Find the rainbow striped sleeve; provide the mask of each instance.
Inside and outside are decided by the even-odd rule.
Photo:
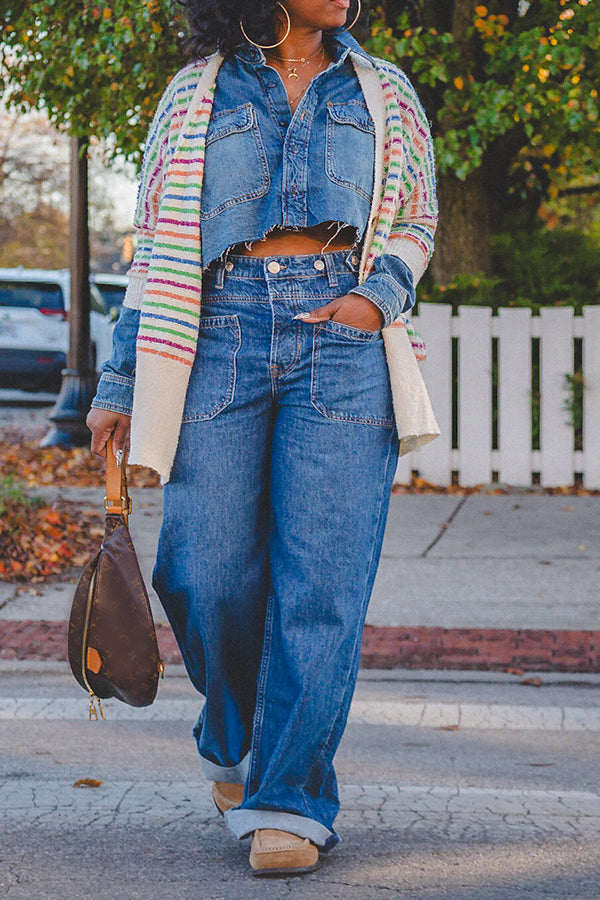
[[[418,278],[428,265],[434,250],[434,238],[438,216],[433,143],[429,124],[425,112],[411,83],[402,71],[389,63],[384,64],[392,88],[396,96],[400,112],[404,142],[405,165],[410,188],[405,194],[389,233],[389,251],[407,258]]]
[[[152,254],[166,167],[174,151],[179,135],[178,127],[183,122],[206,60],[198,60],[187,65],[177,72],[168,84],[159,101],[146,140],[133,223],[136,229],[137,245],[128,274],[129,281],[124,304],[136,308],[141,308],[150,261]]]

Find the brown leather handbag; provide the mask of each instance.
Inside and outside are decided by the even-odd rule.
[[[101,717],[106,718],[100,700],[115,697],[132,706],[141,707],[151,705],[156,695],[159,677],[164,673],[164,665],[160,658],[151,608],[127,524],[131,508],[126,479],[126,458],[117,460],[114,454],[111,437],[107,444],[106,485],[105,507],[106,511],[105,533],[102,545],[85,566],[75,591],[69,623],[68,658],[74,676],[81,686],[90,693],[89,719],[98,719],[96,700]]]

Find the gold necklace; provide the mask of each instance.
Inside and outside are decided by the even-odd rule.
[[[292,106],[296,101],[297,100],[301,98],[303,94],[307,91],[308,87],[308,85],[306,85],[299,93],[292,98],[289,99],[290,107],[291,108]]]
[[[296,69],[306,66],[319,53],[324,54],[324,45],[321,44],[320,48],[308,57],[303,57],[298,59],[277,57],[265,54],[277,63],[286,63],[290,62],[298,64],[291,67],[285,66],[288,73],[287,78],[289,79],[293,78],[300,79]]]
[[[290,109],[296,101],[300,99],[307,90],[311,83],[309,80],[308,84],[303,87],[300,92],[290,99],[289,97]]]

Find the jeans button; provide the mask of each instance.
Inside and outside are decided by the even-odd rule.
[[[280,264],[275,260],[273,260],[268,263],[267,268],[269,272],[273,274],[277,274],[280,272],[281,268]]]
[[[322,259],[318,259],[314,261],[314,268],[318,270],[319,271],[323,271],[325,268],[325,263]]]

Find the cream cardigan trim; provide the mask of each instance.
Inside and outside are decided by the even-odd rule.
[[[429,228],[429,241],[431,236],[430,216],[415,224],[415,236],[395,236],[390,234],[399,207],[402,188],[409,180],[402,141],[394,136],[401,114],[385,68],[351,51],[350,55],[375,126],[375,185],[381,185],[381,191],[375,190],[359,271],[359,283],[365,280],[381,247],[401,257],[412,269],[415,285],[427,266],[428,254],[418,242],[419,230]],[[168,481],[176,452],[190,370],[190,366],[175,365],[167,358],[138,351],[132,417],[130,463],[155,468],[164,483]],[[382,331],[388,367],[401,455],[426,444],[440,434],[427,391],[402,319]],[[178,137],[174,157],[184,142],[182,138],[194,118],[211,108],[217,72],[222,60],[221,54],[212,54],[202,71]],[[142,310],[147,300],[148,271],[152,275],[153,253],[146,273],[132,269],[125,304]],[[163,180],[167,182],[169,171],[168,164]],[[203,156],[204,139],[202,135],[200,152]],[[402,168],[402,178],[396,173]]]

